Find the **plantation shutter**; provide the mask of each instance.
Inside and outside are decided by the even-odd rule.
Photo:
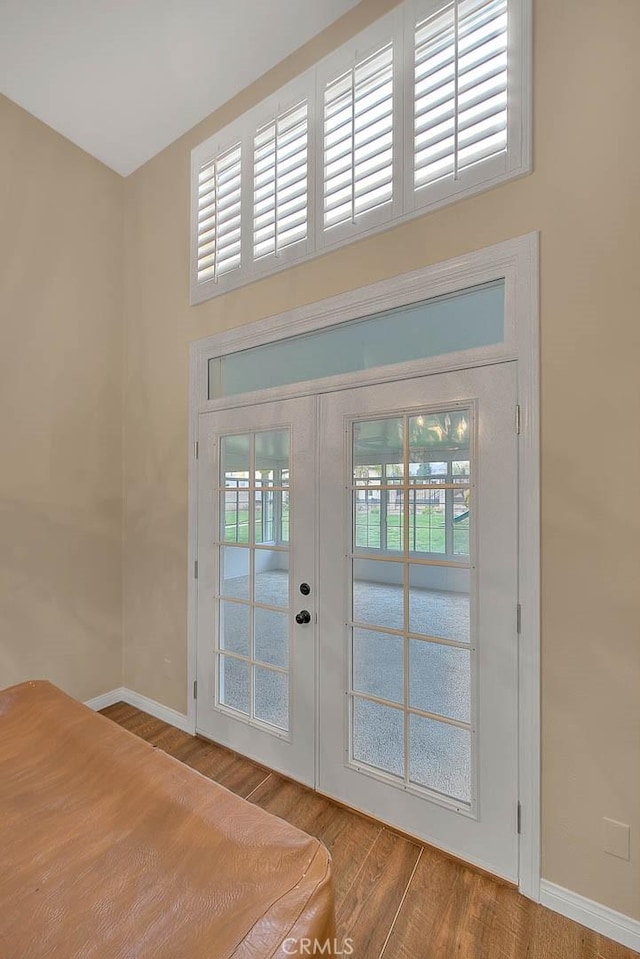
[[[308,104],[304,102],[259,128],[254,138],[253,259],[269,255],[276,255],[294,244],[306,239],[308,227]]]
[[[198,282],[215,279],[241,266],[241,147],[238,145],[201,166],[198,180],[197,219],[197,274]]]
[[[418,189],[448,177],[455,177],[475,164],[504,152],[507,147],[507,0],[456,0],[416,25],[414,51],[414,187]]]
[[[354,222],[357,217],[391,201],[393,192],[393,46],[390,42],[375,53],[329,83],[324,91],[323,182],[323,212],[325,229],[346,222]]]

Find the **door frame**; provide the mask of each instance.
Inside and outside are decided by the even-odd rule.
[[[197,494],[198,414],[281,398],[326,392],[432,373],[471,368],[508,360],[517,360],[517,407],[514,427],[519,432],[518,465],[519,649],[518,682],[518,781],[521,806],[519,856],[519,892],[534,900],[540,901],[540,453],[539,420],[539,235],[535,232],[280,314],[191,342],[189,362],[189,428],[187,688],[189,729],[196,730],[197,568]],[[505,335],[502,343],[408,362],[214,400],[208,400],[208,362],[212,358],[363,317],[432,297],[455,293],[468,287],[498,279],[505,279]]]

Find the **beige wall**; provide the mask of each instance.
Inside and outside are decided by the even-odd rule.
[[[121,684],[121,480],[122,208],[123,180],[5,98],[0,98],[0,505],[0,688],[29,678],[46,677],[83,700]]]
[[[123,655],[125,684],[177,710],[186,708],[187,471],[187,359],[190,340],[534,230],[541,234],[543,646],[543,872],[545,877],[640,919],[640,613],[638,545],[640,535],[638,415],[640,411],[640,240],[640,126],[635,122],[640,71],[636,50],[640,21],[638,0],[535,0],[535,173],[530,176],[195,308],[188,306],[189,152],[192,147],[384,11],[393,0],[370,0],[124,181],[3,98],[0,105],[0,686],[44,675],[82,699],[121,685]],[[600,849],[603,815],[632,824],[632,861],[611,858]],[[121,427],[124,433],[124,476],[121,472]]]

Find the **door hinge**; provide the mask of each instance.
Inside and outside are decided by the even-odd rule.
[[[522,816],[522,806],[519,800],[517,803],[517,834],[519,835],[521,834]]]
[[[197,680],[194,680],[193,685],[193,699],[197,701],[197,689],[198,683],[197,685]]]
[[[194,560],[194,578],[198,580],[198,560]]]
[[[518,436],[521,432],[521,407],[518,403],[515,408],[515,432]]]
[[[199,443],[197,440],[194,444],[194,458],[197,460],[199,457]]]
[[[517,634],[519,635],[521,634],[522,620],[522,609],[521,604],[518,603],[516,609],[516,624]]]

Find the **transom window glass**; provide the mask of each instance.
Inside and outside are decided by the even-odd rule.
[[[455,294],[433,298],[324,329],[213,358],[209,361],[208,396],[212,399],[420,359],[493,345],[504,341],[504,280],[498,280]]]

